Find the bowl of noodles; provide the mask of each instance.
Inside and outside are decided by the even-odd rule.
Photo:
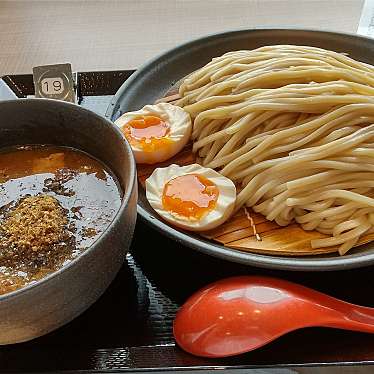
[[[192,120],[190,142],[174,158],[155,165],[138,165],[139,189],[138,214],[154,228],[185,245],[204,253],[232,261],[260,267],[290,270],[335,270],[366,266],[374,263],[374,124],[374,40],[354,35],[309,30],[277,29],[257,29],[236,31],[213,35],[187,43],[161,55],[139,69],[118,91],[107,110],[106,116],[115,121],[125,114],[156,102],[168,102],[186,111]],[[191,164],[214,170],[236,185],[236,202],[228,219],[217,227],[203,232],[188,232],[165,221],[149,204],[144,185],[155,170],[173,164],[184,166]]]

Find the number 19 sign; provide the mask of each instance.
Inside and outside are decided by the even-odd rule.
[[[74,82],[72,73],[71,64],[56,64],[54,65],[49,65],[34,67],[33,70],[33,75],[35,90],[35,97],[49,98],[67,101],[71,102],[75,102]]]
[[[64,82],[62,78],[57,77],[55,78],[46,78],[42,79],[41,84],[41,89],[43,94],[46,95],[60,95],[64,90]]]

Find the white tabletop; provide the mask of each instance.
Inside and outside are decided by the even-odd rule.
[[[355,33],[358,26],[363,0],[165,0],[79,1],[49,0],[51,1],[21,0],[8,1],[0,0],[0,75],[12,73],[31,73],[32,66],[65,62],[71,62],[75,71],[111,70],[135,68],[150,58],[182,42],[211,33],[241,28],[268,27],[292,27],[311,28]]]

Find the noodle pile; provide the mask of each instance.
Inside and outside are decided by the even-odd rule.
[[[193,149],[202,165],[216,169],[236,183],[239,188],[236,211],[245,205],[283,226],[296,221],[306,230],[316,230],[330,236],[310,242],[313,248],[339,246],[339,254],[344,254],[355,245],[361,236],[374,232],[374,67],[354,60],[342,54],[313,47],[280,45],[262,47],[255,50],[229,52],[215,59],[186,78],[180,88],[181,99],[177,102],[194,118],[193,136]]]

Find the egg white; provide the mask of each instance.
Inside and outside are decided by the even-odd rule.
[[[197,164],[194,164],[183,167],[173,164],[165,168],[157,168],[146,181],[146,196],[151,206],[160,216],[173,225],[186,230],[195,231],[203,231],[212,229],[222,224],[230,217],[233,212],[236,200],[236,188],[233,182],[212,169],[203,167]],[[162,197],[165,184],[174,178],[185,174],[198,174],[206,178],[215,184],[219,191],[218,198],[216,202],[216,206],[205,214],[201,219],[194,219],[179,215],[173,212],[168,211],[163,208]]]
[[[172,157],[181,151],[188,142],[190,138],[192,129],[192,123],[190,115],[180,107],[167,103],[160,103],[153,105],[146,105],[141,110],[125,113],[115,121],[115,124],[122,129],[125,124],[137,117],[150,115],[159,117],[164,121],[169,124],[169,132],[166,138],[170,139],[170,142],[152,152],[147,152],[142,149],[140,145],[131,145],[135,159],[137,163],[153,164],[164,161]]]

